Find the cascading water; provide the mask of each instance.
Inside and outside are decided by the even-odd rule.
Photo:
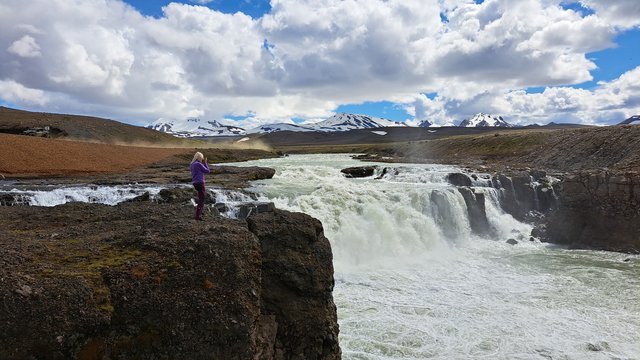
[[[152,196],[157,195],[162,188],[157,186],[94,186],[76,186],[47,188],[43,188],[36,190],[29,190],[14,188],[4,189],[0,189],[0,195],[5,194],[10,194],[15,198],[15,202],[19,205],[44,206],[54,206],[72,202],[101,203],[99,204],[115,205],[119,203],[139,196],[147,192]]]
[[[513,359],[640,359],[640,258],[631,255],[590,251],[569,251],[528,240],[531,227],[504,213],[499,206],[500,190],[489,187],[490,181],[476,181],[473,191],[484,196],[486,219],[491,229],[491,238],[479,236],[472,230],[464,197],[445,181],[447,173],[461,171],[453,167],[437,165],[403,165],[379,178],[347,179],[340,172],[341,168],[366,164],[351,160],[347,155],[305,155],[235,164],[274,167],[277,171],[273,179],[256,182],[252,190],[266,200],[274,201],[279,208],[305,212],[321,220],[333,248],[336,283],[334,297],[338,309],[341,345],[344,359],[466,359],[470,358]],[[504,242],[509,237],[520,241],[514,247]]]

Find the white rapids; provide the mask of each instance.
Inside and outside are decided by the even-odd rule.
[[[498,207],[498,189],[474,188],[476,192],[485,192],[487,217],[496,234],[492,239],[478,237],[471,233],[465,203],[460,194],[444,180],[447,173],[461,170],[443,165],[380,164],[403,168],[398,174],[387,174],[383,178],[347,179],[339,172],[343,167],[366,165],[345,155],[304,155],[234,164],[240,166],[267,166],[277,169],[274,179],[255,182],[252,190],[282,209],[305,212],[321,220],[333,250],[336,282],[334,297],[338,309],[341,348],[345,359],[640,359],[640,257],[623,254],[594,251],[571,251],[528,240],[531,226],[518,222]],[[508,238],[519,239],[515,247],[504,242]]]
[[[45,188],[37,190],[27,190],[12,188],[4,190],[0,188],[0,195],[5,194],[11,194],[19,198],[19,202],[25,205],[51,207],[71,202],[96,203],[110,205],[115,205],[121,202],[132,199],[147,192],[153,197],[159,193],[162,187],[154,186],[108,186],[87,185],[83,186],[52,187],[49,189]]]

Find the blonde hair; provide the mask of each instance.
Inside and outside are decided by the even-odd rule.
[[[194,155],[193,159],[191,163],[198,161],[202,161],[204,159],[204,155],[200,152],[196,152]]]

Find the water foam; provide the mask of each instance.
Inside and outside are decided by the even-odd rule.
[[[274,167],[277,171],[273,179],[255,182],[253,190],[283,209],[305,212],[321,220],[333,248],[336,283],[334,294],[341,329],[340,338],[344,359],[545,359],[640,359],[640,257],[622,254],[586,251],[570,251],[527,240],[531,226],[519,222],[501,210],[499,204],[500,192],[479,181],[473,191],[485,193],[487,218],[494,231],[494,238],[483,238],[473,234],[469,228],[464,200],[456,189],[446,183],[446,173],[461,171],[452,167],[436,165],[402,165],[397,173],[389,172],[380,179],[346,179],[338,170],[345,167],[361,165],[342,155],[313,155],[256,161],[243,164]],[[520,242],[515,247],[504,243],[507,238],[518,238]]]
[[[55,188],[42,190],[26,190],[14,188],[7,190],[0,190],[0,194],[10,194],[18,197],[23,204],[34,206],[39,206],[50,207],[72,202],[97,203],[111,205],[115,205],[121,202],[132,199],[147,192],[153,197],[159,193],[162,187],[152,186],[95,186],[88,186],[56,187]]]

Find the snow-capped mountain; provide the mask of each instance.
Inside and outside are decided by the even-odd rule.
[[[315,131],[317,130],[307,126],[305,126],[286,123],[277,123],[271,124],[263,125],[259,127],[251,129],[246,132],[250,134],[255,133],[269,133],[281,131],[291,131],[302,132]]]
[[[500,116],[496,116],[482,113],[478,113],[471,118],[463,120],[458,127],[512,127],[512,125],[508,123]]]
[[[427,120],[424,120],[418,124],[417,127],[430,127],[434,124],[432,123],[431,122]]]
[[[248,133],[267,133],[279,131],[313,131],[326,132],[347,131],[357,129],[369,129],[386,127],[408,126],[406,124],[381,118],[371,117],[363,115],[340,113],[320,122],[311,124],[300,124],[300,125],[285,123],[267,124],[254,129],[248,130]]]
[[[353,114],[341,113],[333,116],[321,122],[310,124],[300,124],[280,123],[268,124],[246,131],[239,127],[224,125],[217,121],[207,121],[197,118],[191,118],[183,121],[159,119],[146,127],[181,137],[224,136],[231,136],[258,133],[269,133],[281,131],[287,131],[306,132],[313,131],[326,132],[347,131],[357,129],[371,129],[385,127],[392,127],[409,126],[404,123],[392,121],[386,119]]]
[[[229,136],[244,135],[247,133],[244,129],[234,126],[224,125],[215,120],[204,120],[197,118],[191,118],[184,120],[169,120],[161,118],[147,126],[148,128],[171,134],[175,136],[187,138],[188,137],[219,136]]]
[[[309,126],[319,131],[327,132],[338,131],[347,131],[357,129],[365,129],[385,127],[390,127],[407,126],[406,124],[381,118],[371,117],[364,115],[341,113],[342,114],[337,114],[323,121],[311,125]]]
[[[637,125],[635,124],[640,124],[640,115],[634,115],[620,123],[621,125],[624,124],[632,124]]]

